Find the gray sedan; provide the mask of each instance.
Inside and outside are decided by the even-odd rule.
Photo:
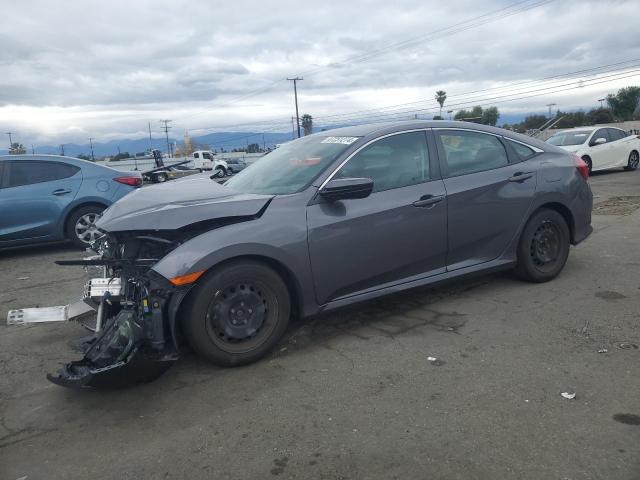
[[[112,285],[109,302],[101,302],[99,325],[104,326],[87,345],[85,359],[64,366],[51,380],[66,386],[113,385],[154,378],[179,357],[177,333],[180,329],[194,350],[217,365],[236,366],[256,361],[270,351],[282,337],[292,316],[308,316],[396,292],[484,271],[513,268],[522,279],[533,282],[547,282],[561,273],[571,248],[591,234],[592,193],[587,182],[588,169],[582,160],[555,146],[504,130],[467,123],[438,121],[434,122],[404,122],[350,127],[311,135],[283,145],[220,186],[205,175],[135,191],[108,209],[96,225],[107,235],[96,245],[102,260],[91,260],[91,265],[103,264]]]

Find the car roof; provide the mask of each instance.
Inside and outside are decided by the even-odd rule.
[[[81,168],[86,168],[103,169],[112,173],[119,171],[108,166],[81,159],[75,157],[67,156],[43,154],[38,154],[34,155],[30,154],[23,154],[21,155],[0,155],[0,161],[16,160],[27,161],[48,161],[65,162]]]
[[[436,120],[404,120],[399,121],[365,124],[338,128],[315,133],[314,136],[342,136],[365,137],[365,140],[391,133],[414,129],[437,128],[444,128],[473,130],[495,134],[548,151],[550,150],[555,151],[550,145],[535,138],[500,128],[470,122],[458,121]]]

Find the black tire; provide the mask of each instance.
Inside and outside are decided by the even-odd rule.
[[[247,260],[239,260],[225,264],[207,274],[199,283],[189,297],[181,316],[185,336],[188,342],[195,351],[216,365],[227,367],[239,366],[255,362],[275,347],[287,329],[291,309],[288,289],[279,275],[263,263]]]
[[[587,164],[589,176],[591,176],[592,172],[592,161],[590,157],[586,155],[582,157],[582,160]]]
[[[640,161],[640,156],[639,152],[634,150],[634,151],[630,152],[628,159],[628,164],[625,168],[625,170],[629,171],[633,171],[637,169],[639,165]]]
[[[163,183],[167,181],[168,179],[168,177],[166,173],[159,173],[154,176],[154,183]]]
[[[85,205],[71,212],[66,221],[65,226],[65,236],[75,244],[78,248],[86,248],[90,246],[91,242],[101,236],[95,229],[93,225],[105,209],[105,206],[95,205]],[[83,240],[84,237],[88,241]]]
[[[227,174],[226,168],[219,166],[215,168],[215,173],[218,178],[224,178]]]
[[[518,247],[518,260],[516,272],[520,278],[531,282],[542,283],[553,279],[562,271],[569,255],[570,243],[570,232],[564,217],[555,210],[547,209],[540,209],[534,213],[527,223],[521,235]]]

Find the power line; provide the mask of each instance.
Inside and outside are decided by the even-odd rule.
[[[408,45],[431,39],[432,40],[440,38],[481,26],[485,24],[543,6],[556,0],[532,0],[520,0],[508,6],[484,14],[431,32],[427,34],[394,43],[378,49],[340,60],[304,73],[300,73],[298,76],[313,75],[319,72],[345,63],[360,62],[364,61],[397,48],[404,48]],[[246,94],[219,104],[213,104],[210,108],[229,106],[244,100],[272,90],[281,84],[280,80],[269,80],[270,84],[264,87],[251,91]],[[204,110],[178,119],[179,121],[207,113],[210,111]]]

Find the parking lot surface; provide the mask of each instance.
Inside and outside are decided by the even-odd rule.
[[[507,273],[488,275],[390,297],[315,318],[295,322],[279,349],[260,363],[236,369],[215,368],[189,353],[158,381],[123,391],[97,392],[68,390],[49,383],[43,375],[76,356],[66,343],[85,333],[76,323],[12,327],[4,325],[7,310],[18,307],[60,305],[79,297],[85,276],[79,267],[55,267],[53,260],[77,258],[80,252],[60,245],[0,252],[0,479],[76,479],[204,478],[227,479],[304,478],[333,479],[640,479],[640,276],[640,175],[639,171],[597,174],[590,181],[597,201],[591,238],[572,250],[565,271],[553,282],[536,285],[520,282]],[[571,399],[561,396],[562,392],[577,394]]]

